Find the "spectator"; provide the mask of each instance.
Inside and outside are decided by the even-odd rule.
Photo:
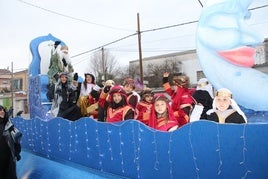
[[[179,128],[179,124],[176,118],[174,117],[173,112],[169,103],[169,101],[167,97],[163,94],[159,95],[155,95],[153,105],[151,111],[151,115],[149,121],[149,126],[155,129],[163,131],[173,131]]]
[[[232,95],[231,91],[225,88],[220,88],[216,93],[216,95],[213,101],[213,108],[207,112],[207,120],[209,120],[221,123],[246,123],[247,121],[246,117],[232,97]]]
[[[55,117],[60,117],[68,119],[73,121],[78,119],[82,117],[80,109],[76,104],[76,87],[71,83],[73,82],[68,81],[68,74],[65,72],[59,74],[60,79],[59,79],[58,83],[52,85],[48,91],[47,96],[50,101],[52,101],[52,104],[50,112]]]
[[[19,161],[21,157],[20,158],[21,147],[20,143],[20,139],[22,135],[18,130],[16,130],[14,126],[9,119],[8,113],[7,113],[5,108],[4,107],[0,105],[0,178],[3,179],[15,179],[17,178],[16,169],[16,161]]]
[[[14,110],[13,106],[11,106],[8,111],[8,116],[11,118],[15,117],[13,115]]]
[[[150,115],[153,101],[154,94],[152,90],[148,88],[145,88],[141,93],[141,98],[140,103],[139,101],[136,108],[137,120],[138,120],[147,125],[149,124]]]
[[[20,117],[22,115],[23,111],[21,110],[18,112],[17,112],[16,116]]]
[[[194,102],[190,93],[188,89],[189,85],[189,77],[185,75],[174,75],[173,80],[174,85],[174,89],[172,89],[170,84],[168,80],[169,75],[168,71],[163,74],[163,87],[167,94],[171,96],[171,105],[173,112],[174,110],[174,115],[178,120],[181,126],[185,124],[190,122],[190,120],[189,115],[192,108],[192,105]]]

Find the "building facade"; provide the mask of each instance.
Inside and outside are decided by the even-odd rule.
[[[13,108],[13,116],[14,116],[21,111],[23,111],[22,114],[24,117],[28,116],[29,111],[28,106],[28,71],[27,69],[22,71],[12,73],[9,69],[0,69],[0,105],[2,105],[8,109]]]

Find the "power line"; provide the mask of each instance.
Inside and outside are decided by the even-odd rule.
[[[259,6],[254,8],[248,9],[250,10],[254,10],[263,8],[268,7],[268,5],[262,5],[264,6]]]
[[[148,32],[160,30],[164,29],[171,28],[179,26],[193,24],[193,23],[197,23],[199,21],[197,20],[193,21],[192,21],[178,24],[174,25],[167,26],[158,28],[152,29],[141,31],[142,32]],[[268,5],[262,5],[264,6],[260,6],[253,8],[249,9],[250,11],[263,8],[268,7]]]
[[[121,28],[115,27],[110,26],[96,23],[86,20],[78,18],[64,14],[56,12],[57,11],[54,11],[38,6],[34,4],[32,4],[28,2],[26,2],[22,0],[18,0],[16,1],[20,1],[20,2],[33,7],[40,9],[47,12],[61,16],[67,18],[79,21],[84,22],[89,24],[98,26],[111,29],[115,30],[128,31],[133,31],[133,30]]]
[[[198,0],[198,1],[201,6],[202,8],[203,6],[203,5],[200,0]]]
[[[101,48],[112,44],[123,40],[135,35],[139,34],[136,31],[136,33],[129,35],[119,39],[103,45],[90,50],[84,52],[73,56],[70,58],[74,58],[87,53],[97,50]],[[147,30],[143,31],[140,32],[143,33],[154,31],[170,28],[176,27],[179,26],[186,25],[198,22],[199,21],[192,21],[190,22],[182,23],[174,25],[162,27],[154,29]],[[79,63],[82,62],[81,60]]]
[[[161,30],[169,28],[173,28],[174,27],[186,25],[194,23],[197,23],[199,21],[195,20],[197,21],[192,21],[178,24],[174,25],[167,26],[158,28],[152,29],[141,31],[141,33],[149,32],[154,31]]]
[[[96,50],[100,49],[104,47],[112,44],[123,40],[132,36],[136,35],[138,33],[134,33],[134,34],[129,35],[121,38],[117,40],[111,42],[95,48],[81,53],[70,57],[72,58],[77,57],[87,53],[92,52]],[[73,64],[75,65],[82,62],[83,61],[85,60],[81,60],[80,62]]]
[[[137,35],[137,33],[136,33],[129,35],[116,40],[103,45],[87,51],[81,53],[76,55],[72,56],[72,58],[85,54],[96,50],[112,44],[123,40],[132,36]]]

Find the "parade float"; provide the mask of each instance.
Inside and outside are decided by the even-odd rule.
[[[135,120],[130,120],[119,123],[109,123],[99,122],[89,118],[82,118],[74,122],[61,118],[52,118],[48,113],[51,104],[46,97],[47,87],[49,80],[43,70],[47,68],[44,64],[40,54],[46,53],[41,47],[47,47],[49,43],[59,40],[50,34],[46,36],[42,36],[32,40],[30,46],[33,58],[29,68],[29,84],[30,120],[26,120],[19,117],[14,118],[13,121],[23,134],[21,142],[23,147],[22,158],[18,163],[17,169],[19,178],[268,178],[266,167],[268,163],[268,93],[267,88],[268,76],[251,68],[253,64],[254,47],[264,40],[258,36],[245,25],[244,21],[248,14],[248,10],[251,0],[217,0],[205,7],[200,17],[197,32],[197,51],[201,66],[206,76],[216,89],[223,87],[229,88],[248,118],[248,124],[221,124],[203,120],[190,123],[173,132],[161,132],[153,129]]]

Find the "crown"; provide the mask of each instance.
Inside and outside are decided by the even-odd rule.
[[[232,93],[229,91],[223,90],[219,90],[218,92],[217,90],[216,96],[227,97],[233,98],[232,97]]]

